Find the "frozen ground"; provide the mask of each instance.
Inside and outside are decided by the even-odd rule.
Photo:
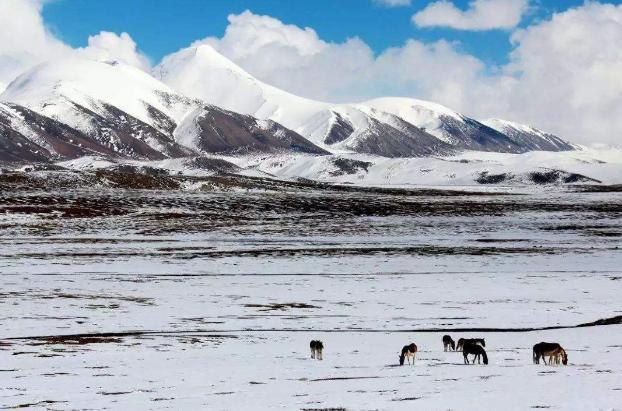
[[[503,195],[499,192],[456,196],[441,192],[412,192],[402,195],[369,191],[335,192],[331,191],[202,193],[130,191],[1,191],[0,195],[0,325],[0,407],[29,407],[46,409],[408,409],[619,409],[622,402],[622,325],[574,326],[621,315],[622,268],[622,195],[618,193],[581,193],[557,190],[533,191],[525,195]],[[461,354],[442,352],[441,336],[485,336],[490,365],[464,366]],[[531,346],[540,341],[559,341],[569,352],[569,366],[548,367],[532,365]],[[416,366],[396,367],[399,348],[414,340],[421,350]],[[308,341],[321,338],[326,346],[324,362],[309,359]]]

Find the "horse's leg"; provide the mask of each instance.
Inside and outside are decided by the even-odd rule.
[[[319,360],[323,360],[323,349],[320,349],[319,352]]]
[[[311,348],[311,358],[314,359],[315,359],[315,349],[313,348]]]

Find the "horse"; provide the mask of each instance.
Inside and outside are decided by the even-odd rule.
[[[474,357],[473,362],[474,365],[476,358],[480,365],[480,355],[483,359],[484,366],[488,364],[488,358],[486,352],[482,346],[478,343],[466,342],[468,343],[463,344],[463,355],[465,364],[469,364],[468,355],[473,353]]]
[[[444,351],[449,351],[447,350],[455,351],[456,347],[455,345],[455,341],[448,335],[444,335],[442,338],[443,343],[444,347]]]
[[[471,339],[460,338],[458,341],[457,345],[456,350],[460,351],[463,347],[465,344],[470,343],[478,344],[482,346],[483,347],[485,347],[485,339],[483,338],[469,338]]]
[[[404,365],[404,361],[407,357],[408,360],[409,365],[410,363],[410,359],[412,356],[412,365],[414,365],[415,364],[416,354],[418,350],[417,345],[414,343],[409,344],[411,345],[407,345],[402,348],[401,353],[399,356],[399,360],[400,366]]]
[[[564,349],[557,343],[553,343],[541,342],[534,345],[533,348],[533,360],[534,364],[539,364],[541,357],[545,365],[560,364],[560,360],[563,365],[567,365],[568,357]],[[546,357],[549,357],[549,363],[546,362]]]
[[[323,350],[324,346],[322,341],[317,340],[313,340],[310,342],[311,358],[314,359],[323,360]]]

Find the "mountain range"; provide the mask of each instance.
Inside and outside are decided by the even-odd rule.
[[[159,160],[211,154],[237,155],[263,153],[303,153],[314,155],[358,153],[391,158],[453,155],[464,150],[507,153],[524,153],[530,151],[568,151],[577,148],[565,140],[531,127],[502,120],[478,121],[435,103],[407,98],[382,98],[354,104],[334,104],[302,98],[260,81],[206,44],[182,50],[168,57],[149,73],[121,63],[73,59],[44,63],[22,74],[9,84],[0,97],[0,160],[28,162],[69,160],[92,155],[141,160]]]

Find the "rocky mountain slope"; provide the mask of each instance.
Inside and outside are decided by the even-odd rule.
[[[497,119],[490,119],[482,122],[482,123],[495,130],[506,135],[515,143],[523,147],[529,151],[570,151],[577,148],[568,142],[552,134],[544,132],[533,127],[505,120]]]

